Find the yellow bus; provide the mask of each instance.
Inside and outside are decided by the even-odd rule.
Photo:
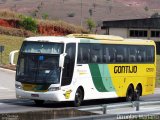
[[[156,47],[154,41],[150,40],[132,39],[125,39],[121,37],[117,36],[102,35],[86,34],[71,34],[71,35],[60,37],[31,37],[25,39],[20,50],[17,65],[15,87],[16,85],[16,94],[17,98],[25,98],[34,100],[36,104],[41,104],[45,101],[73,101],[75,106],[80,106],[83,100],[101,99],[112,98],[125,97],[127,101],[138,100],[140,96],[152,94],[154,93],[156,74]],[[13,63],[13,54],[11,54],[11,63]]]

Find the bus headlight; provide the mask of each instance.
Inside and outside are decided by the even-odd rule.
[[[15,84],[15,87],[18,89],[22,89],[22,85]]]
[[[55,91],[60,90],[60,87],[51,87],[47,90],[50,91]]]

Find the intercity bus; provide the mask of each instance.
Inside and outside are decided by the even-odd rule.
[[[156,47],[154,41],[150,40],[132,39],[125,39],[121,37],[117,36],[104,35],[84,34],[71,34],[71,35],[60,37],[30,37],[25,39],[19,52],[19,54],[16,71],[16,80],[15,84],[16,90],[16,97],[21,98],[34,100],[36,104],[40,105],[47,101],[72,101],[75,106],[80,106],[83,100],[102,99],[124,97],[127,101],[138,100],[140,96],[152,94],[154,93],[156,74]],[[15,52],[10,53],[10,61],[13,65],[13,57]]]

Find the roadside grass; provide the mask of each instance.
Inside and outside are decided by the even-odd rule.
[[[1,54],[0,57],[0,64],[6,65],[9,64],[9,54],[11,51],[20,49],[20,47],[24,38],[22,37],[9,36],[5,35],[0,35],[0,45],[3,45],[5,47],[3,52],[2,55],[2,64],[1,61]],[[17,57],[16,55],[16,59],[17,61]]]
[[[9,10],[0,10],[0,18],[5,19],[12,19],[17,20],[22,18],[23,16],[23,15],[13,12]]]
[[[64,30],[68,31],[70,33],[88,33],[88,31],[82,27],[80,26],[65,22],[66,21],[58,20],[47,20],[37,19],[39,25],[42,26],[51,26],[49,27],[53,26],[51,27],[56,27],[58,28],[56,29],[61,28]]]
[[[32,32],[24,29],[12,28],[8,27],[4,27],[0,26],[0,34],[8,35],[11,36],[15,36],[24,37],[35,36],[39,34],[37,34]]]

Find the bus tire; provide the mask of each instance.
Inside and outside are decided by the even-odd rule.
[[[134,96],[134,90],[133,86],[129,85],[129,86],[127,90],[126,97],[126,101],[129,102],[133,100]]]
[[[138,84],[136,88],[136,99],[134,100],[139,100],[142,93],[142,89],[141,84]]]
[[[44,104],[44,100],[34,100],[35,104],[38,106],[40,106]]]
[[[78,88],[75,94],[74,105],[76,107],[80,106],[83,100],[84,93],[82,89],[83,88]]]

